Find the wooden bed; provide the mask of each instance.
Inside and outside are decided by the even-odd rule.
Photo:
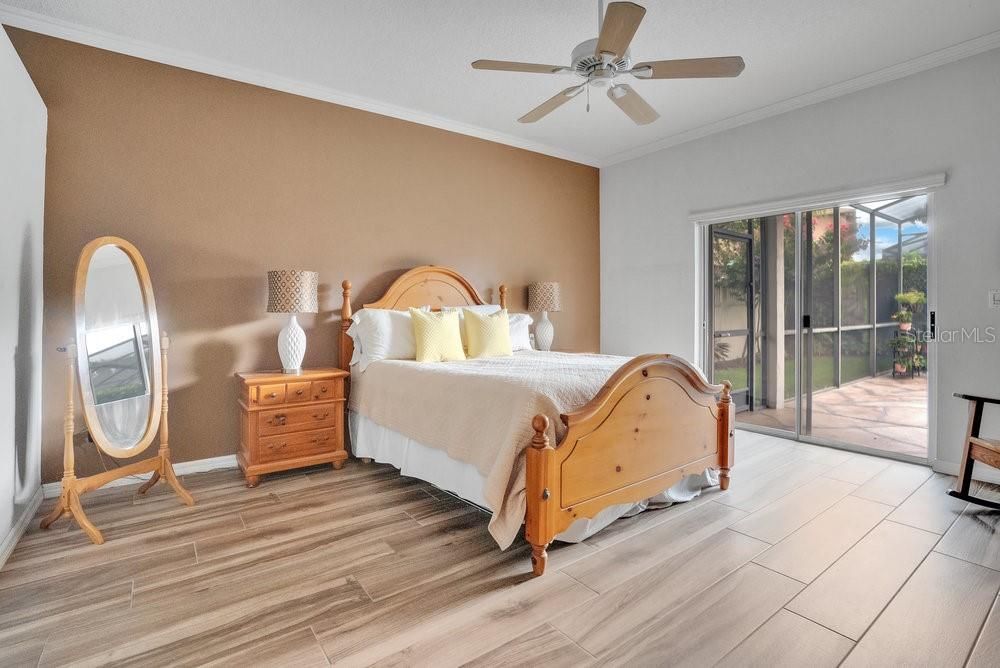
[[[611,505],[638,502],[659,494],[689,474],[697,474],[710,467],[719,468],[721,489],[728,489],[734,460],[734,423],[729,384],[712,385],[686,360],[665,353],[636,357],[616,371],[592,400],[575,411],[559,416],[568,430],[559,443],[553,445],[547,436],[549,421],[545,415],[536,415],[531,423],[535,434],[526,450],[526,495],[525,538],[531,544],[533,573],[540,576],[545,570],[548,544],[579,518],[591,518]],[[381,298],[363,307],[401,310],[430,304],[433,309],[486,304],[469,281],[453,269],[430,265],[413,268],[396,279]],[[347,371],[353,352],[353,340],[346,334],[352,315],[350,281],[344,281],[339,366]],[[499,305],[506,307],[506,287],[499,286]]]

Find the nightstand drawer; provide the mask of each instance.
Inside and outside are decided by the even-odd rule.
[[[291,382],[287,384],[285,396],[285,401],[288,403],[308,401],[311,399],[311,382]]]
[[[328,453],[340,448],[341,431],[336,428],[316,431],[291,434],[284,436],[261,438],[258,444],[258,458],[261,463],[265,463]]]
[[[272,405],[281,404],[285,402],[286,389],[284,384],[277,384],[273,385],[262,385],[257,388],[257,400],[260,405]]]
[[[325,380],[323,381],[314,381],[312,384],[312,399],[319,401],[334,399],[343,399],[344,395],[343,391],[344,385],[343,380]]]
[[[263,436],[269,436],[291,432],[337,427],[339,423],[339,414],[343,409],[342,403],[337,402],[290,408],[263,411],[259,412],[258,435]]]

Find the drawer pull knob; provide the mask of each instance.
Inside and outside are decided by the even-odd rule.
[[[275,392],[270,392],[267,396],[268,398],[272,398],[272,399],[277,397],[277,393]]]
[[[320,393],[325,393],[329,390],[328,389],[327,387],[321,387],[320,391],[322,392]]]
[[[299,389],[296,391],[296,395],[301,395],[305,392],[304,391],[303,389]]]
[[[287,418],[285,415],[275,415],[272,421],[274,425],[279,426],[283,426],[286,424]]]
[[[326,419],[329,415],[328,411],[327,413],[323,413],[322,415],[318,414],[313,415],[314,419],[321,420],[322,420]]]

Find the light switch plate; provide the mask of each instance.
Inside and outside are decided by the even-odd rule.
[[[989,307],[992,309],[1000,309],[1000,289],[991,289],[989,292]]]

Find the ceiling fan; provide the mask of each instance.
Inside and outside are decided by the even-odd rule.
[[[646,12],[645,8],[632,2],[611,2],[603,13],[603,0],[599,0],[599,37],[582,42],[572,50],[570,66],[564,66],[493,60],[477,60],[471,64],[474,69],[549,74],[572,73],[584,79],[583,83],[566,88],[518,119],[522,123],[534,123],[586,90],[588,95],[587,108],[589,112],[589,90],[590,86],[607,87],[607,96],[638,125],[646,125],[659,118],[659,114],[628,83],[616,83],[615,78],[627,74],[639,79],[664,79],[730,77],[738,76],[746,65],[740,56],[650,61],[633,64],[629,46]]]

